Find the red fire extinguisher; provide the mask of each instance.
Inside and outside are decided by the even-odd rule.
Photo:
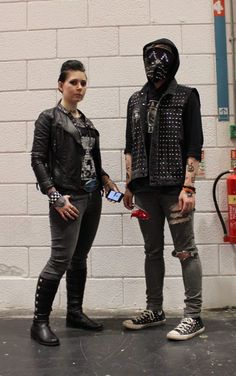
[[[213,186],[213,198],[217,213],[221,223],[224,233],[224,242],[236,243],[236,166],[235,168],[222,172],[215,180]],[[227,191],[228,213],[228,232],[226,226],[218,205],[216,197],[216,188],[217,184],[221,177],[226,174],[231,174],[227,178],[226,183],[227,181]]]

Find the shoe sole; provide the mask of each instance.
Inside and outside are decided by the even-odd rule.
[[[160,326],[165,324],[166,320],[167,319],[158,322],[146,324],[134,324],[131,320],[127,320],[123,322],[123,326],[127,329],[134,330],[139,330],[144,329],[149,327]]]
[[[59,346],[60,344],[60,342],[59,341],[54,343],[49,343],[41,341],[37,338],[37,336],[32,333],[31,334],[31,338],[41,345],[48,346]]]
[[[205,331],[205,327],[202,328],[196,332],[191,334],[185,335],[175,334],[171,334],[171,332],[167,334],[167,339],[172,340],[179,341],[184,340],[188,340],[198,335],[199,335]]]
[[[87,330],[92,331],[101,331],[105,328],[102,326],[98,328],[90,328],[82,326],[77,325],[67,322],[66,323],[66,327],[70,328],[79,329]]]

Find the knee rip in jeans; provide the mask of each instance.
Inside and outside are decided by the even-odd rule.
[[[190,213],[181,213],[181,211],[178,204],[175,204],[170,207],[170,209],[171,211],[169,223],[170,225],[174,225],[184,223],[190,221],[191,218]]]
[[[175,249],[172,253],[172,256],[175,257],[179,258],[180,261],[184,261],[190,258],[195,258],[197,257],[197,253],[194,251],[175,251]]]

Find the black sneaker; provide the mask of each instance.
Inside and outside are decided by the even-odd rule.
[[[123,326],[128,329],[138,330],[141,329],[148,327],[154,326],[158,326],[164,324],[166,320],[165,315],[163,311],[159,312],[158,311],[144,310],[141,314],[133,319],[126,320],[123,322]]]
[[[204,332],[205,328],[202,321],[200,317],[196,318],[186,318],[182,319],[180,323],[175,329],[171,331],[167,334],[167,338],[173,340],[186,340],[191,339],[191,338]]]

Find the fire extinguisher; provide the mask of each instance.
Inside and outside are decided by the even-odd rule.
[[[224,239],[223,237],[224,242],[236,243],[236,166],[235,168],[225,171],[218,175],[214,182],[213,187],[213,198],[216,210],[222,226],[224,234]],[[217,184],[221,177],[226,174],[231,174],[227,178],[226,182],[227,184],[227,191],[228,213],[228,232],[226,226],[218,205],[216,197],[216,188]]]

